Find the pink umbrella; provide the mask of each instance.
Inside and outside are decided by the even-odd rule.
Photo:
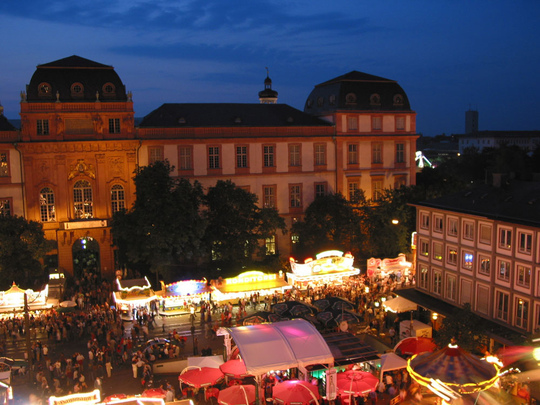
[[[402,340],[395,346],[394,351],[398,354],[412,355],[417,354],[428,352],[433,352],[437,347],[432,338],[422,337],[410,337]]]
[[[241,379],[251,375],[247,371],[243,360],[239,359],[232,359],[224,363],[219,366],[220,370],[227,376],[232,377],[236,379]]]
[[[344,394],[357,395],[362,395],[369,392],[374,391],[379,381],[377,377],[367,372],[356,370],[351,370],[337,374],[337,378],[336,385],[339,391]]]
[[[152,398],[165,398],[167,393],[164,389],[160,388],[149,388],[151,389],[146,389],[142,394],[143,397]]]
[[[219,404],[226,405],[250,405],[254,403],[256,399],[256,394],[254,385],[235,385],[220,391],[217,399]]]
[[[305,381],[295,380],[288,380],[273,386],[273,398],[278,402],[285,405],[306,405],[312,403],[318,404],[318,401],[320,397],[317,386],[311,384]]]
[[[188,370],[179,375],[179,381],[194,387],[199,388],[211,386],[219,382],[224,376],[220,369],[216,368],[206,367],[196,367]]]

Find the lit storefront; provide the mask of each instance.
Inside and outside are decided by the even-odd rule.
[[[203,301],[209,302],[213,289],[208,283],[206,279],[201,280],[185,280],[165,285],[163,282],[161,282],[162,288],[161,292],[159,293],[162,299],[161,304],[161,310],[166,312],[184,309],[191,304],[198,305]]]
[[[129,279],[123,280],[119,278],[116,279],[118,291],[114,292],[114,298],[117,308],[124,313],[131,319],[132,314],[134,309],[142,308],[149,309],[152,302],[160,299],[155,293],[146,277],[139,279]]]
[[[353,267],[354,261],[354,257],[349,253],[345,253],[335,250],[318,253],[315,260],[310,258],[305,260],[304,263],[297,263],[293,257],[289,258],[292,273],[287,273],[287,277],[290,283],[299,288],[305,288],[309,285],[324,284],[332,283],[339,284],[343,282],[344,278],[358,275],[361,270]]]
[[[217,301],[231,301],[248,297],[253,293],[257,293],[261,296],[272,295],[275,293],[283,294],[287,290],[293,288],[285,279],[283,272],[275,273],[266,273],[259,271],[247,271],[235,277],[216,280],[211,281],[215,290],[213,294],[213,299]]]

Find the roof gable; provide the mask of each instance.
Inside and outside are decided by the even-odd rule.
[[[41,64],[36,67],[40,68],[101,68],[112,69],[112,66],[102,64],[76,55],[74,55],[44,64]]]

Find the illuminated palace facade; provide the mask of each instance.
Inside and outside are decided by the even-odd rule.
[[[354,71],[316,86],[308,97],[304,111],[277,102],[277,94],[267,76],[258,103],[164,104],[146,116],[136,128],[134,121],[133,100],[113,67],[74,56],[38,66],[21,98],[21,130],[15,130],[0,114],[0,196],[2,213],[9,215],[19,215],[42,223],[47,237],[58,242],[58,268],[73,275],[86,265],[95,265],[104,277],[113,277],[116,264],[109,220],[115,211],[131,207],[135,197],[133,173],[136,168],[166,158],[175,169],[172,175],[199,181],[206,188],[221,180],[228,180],[257,195],[261,206],[276,207],[290,227],[318,195],[338,192],[351,197],[356,190],[363,189],[367,198],[375,198],[385,188],[414,184],[416,132],[414,112],[403,89],[394,81]],[[294,249],[296,235],[289,233],[266,240],[267,252],[287,257]],[[86,249],[95,252],[92,263],[80,263],[89,257],[78,254]]]

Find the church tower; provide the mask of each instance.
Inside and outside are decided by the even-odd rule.
[[[261,104],[277,104],[278,92],[274,90],[272,90],[272,81],[269,77],[269,73],[268,68],[266,68],[267,72],[267,76],[264,82],[265,89],[259,92],[259,100]]]

